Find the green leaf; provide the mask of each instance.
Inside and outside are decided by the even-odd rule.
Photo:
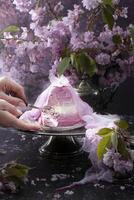
[[[61,55],[62,59],[66,57],[70,57],[70,50],[68,48],[64,48],[61,52]]]
[[[97,149],[97,154],[99,161],[101,159],[106,151],[106,150],[109,146],[111,144],[111,140],[112,132],[110,132],[110,133],[106,135],[106,136],[102,138],[98,144]]]
[[[112,39],[112,40],[116,45],[117,43],[117,45],[122,43],[122,39],[121,39],[120,35],[114,35]]]
[[[62,75],[65,71],[66,69],[70,67],[70,61],[71,61],[70,57],[66,57],[62,59],[58,66],[57,71],[59,75]]]
[[[98,135],[102,136],[106,136],[108,134],[113,130],[109,128],[103,128],[99,130]]]
[[[132,42],[134,46],[134,25],[130,25],[132,26],[129,26],[128,30],[130,31]]]
[[[127,121],[123,120],[119,120],[114,122],[116,125],[117,126],[122,129],[128,129],[129,126],[128,125]]]
[[[83,57],[83,54],[73,54],[71,58],[72,64],[76,69],[78,73],[83,73],[84,71],[83,65],[85,65]]]
[[[87,69],[87,73],[91,78],[96,72],[96,64],[95,60],[90,57],[89,59],[90,61],[90,65]]]
[[[114,17],[113,19],[114,10],[110,5],[106,5],[102,7],[102,17],[105,24],[108,24],[109,28],[112,29],[114,24]]]
[[[24,185],[24,179],[22,178],[11,176],[9,178],[8,176],[8,181],[11,181],[15,183],[16,187],[20,187]]]
[[[103,4],[112,6],[113,5],[112,0],[103,0]]]
[[[123,140],[121,139],[123,138],[118,138],[118,152],[127,160],[131,159],[130,153],[128,151]]]
[[[70,55],[71,63],[74,67],[75,63],[76,55],[77,54],[73,53]]]
[[[27,176],[29,169],[27,166],[19,164],[14,163],[14,164],[9,165],[5,168],[6,172],[6,174],[8,177],[12,176],[10,177],[15,177],[22,178],[26,176]]]
[[[73,57],[71,58],[72,62],[73,60],[74,66],[76,69],[78,73],[83,73],[85,72],[91,77],[95,74],[96,70],[96,64],[94,60],[90,57],[88,56],[84,53],[81,53],[72,55]]]
[[[9,25],[11,26],[8,26],[1,31],[0,30],[0,34],[3,34],[5,32],[16,33],[20,31],[20,28],[19,27],[14,25]]]
[[[117,150],[118,144],[118,137],[116,132],[113,132],[112,137],[111,135],[111,140],[112,144],[115,149],[116,150]]]

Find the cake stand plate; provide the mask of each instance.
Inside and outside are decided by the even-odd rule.
[[[82,153],[80,137],[78,141],[78,138],[75,136],[83,136],[85,135],[85,131],[84,124],[78,124],[73,126],[67,127],[58,127],[48,128],[48,126],[46,130],[46,128],[42,131],[41,131],[36,134],[47,136],[49,137],[46,143],[39,148],[39,151],[41,155],[42,156],[55,159],[67,158],[77,156],[81,154]]]

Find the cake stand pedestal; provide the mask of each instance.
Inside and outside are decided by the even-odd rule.
[[[52,131],[48,132],[49,131],[43,132],[39,132],[39,134],[49,137],[46,143],[39,148],[40,155],[43,156],[51,158],[55,158],[58,159],[72,157],[80,155],[82,152],[81,146],[82,144],[80,138],[80,136],[84,136],[85,134],[85,128],[79,128],[72,130],[68,130],[56,132]],[[79,135],[79,139],[78,141],[78,137]]]

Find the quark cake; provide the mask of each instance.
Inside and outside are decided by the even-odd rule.
[[[51,109],[43,112],[42,111],[41,109],[36,109],[34,108],[30,111],[26,111],[21,117],[21,119],[29,121],[38,121],[40,125],[51,127],[66,127],[75,125],[83,122],[83,118],[85,115],[89,115],[93,113],[92,109],[88,104],[81,100],[81,99],[74,88],[70,85],[68,80],[64,77],[60,78],[56,78],[56,81],[52,81],[54,82],[44,91],[41,94],[37,99],[34,105],[34,106],[45,109],[47,107],[52,108],[54,112],[51,112]]]

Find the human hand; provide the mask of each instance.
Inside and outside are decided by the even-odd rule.
[[[23,113],[18,109],[16,108],[21,108],[19,109],[26,107],[26,98],[23,87],[14,81],[6,77],[1,77],[0,80],[0,126],[7,127],[12,127],[26,131],[27,130],[32,131],[36,131],[40,129],[40,125],[36,123],[28,123],[22,120],[17,118],[18,117]]]
[[[7,127],[11,127],[26,131],[36,131],[40,130],[41,127],[40,126],[38,123],[28,123],[22,120],[17,118],[19,116],[22,114],[20,110],[19,110],[13,105],[4,100],[0,99],[0,126]]]
[[[6,77],[0,77],[0,99],[4,99],[5,100],[9,103],[15,105],[13,106],[23,107],[25,106],[27,101],[26,100],[25,91],[24,93],[24,88],[13,80]]]

